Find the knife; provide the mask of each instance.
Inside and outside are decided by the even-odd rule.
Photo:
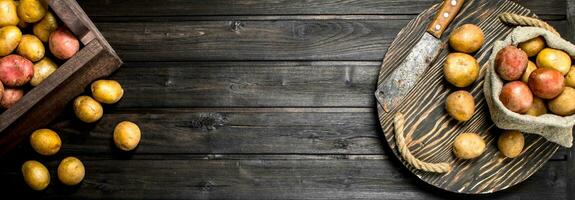
[[[445,0],[432,22],[428,26],[427,30],[411,50],[407,56],[395,70],[379,85],[375,95],[378,101],[386,112],[394,110],[401,101],[415,85],[419,79],[425,72],[428,67],[435,59],[439,53],[442,46],[440,38],[443,32],[455,17],[463,5],[464,0]]]

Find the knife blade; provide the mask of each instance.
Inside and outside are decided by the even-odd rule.
[[[385,112],[392,112],[397,106],[416,84],[421,76],[424,74],[428,67],[435,59],[443,46],[440,38],[443,32],[455,17],[463,5],[464,0],[444,0],[443,4],[428,27],[426,31],[397,68],[388,76],[383,80],[376,91],[376,98],[383,108]]]

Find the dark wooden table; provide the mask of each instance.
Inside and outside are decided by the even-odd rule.
[[[26,143],[0,161],[0,193],[3,199],[16,197],[94,199],[329,199],[432,199],[455,198],[516,199],[575,199],[575,161],[572,150],[562,149],[538,172],[522,184],[494,194],[477,196],[458,195],[433,188],[420,181],[402,166],[390,152],[378,123],[373,93],[381,60],[390,43],[401,28],[419,13],[439,0],[349,0],[345,1],[303,0],[80,0],[81,5],[125,62],[124,66],[110,78],[121,81],[125,89],[125,97],[119,104],[107,107],[104,118],[94,125],[83,124],[74,118],[69,110],[52,123],[51,128],[58,131],[63,140],[63,148],[57,156],[47,158],[36,155]],[[568,39],[575,41],[575,0],[519,0],[520,4],[531,9],[553,25]],[[32,192],[23,182],[20,172],[20,165],[27,159],[36,159],[46,164],[52,173],[52,184],[44,192]],[[138,123],[143,131],[142,141],[138,149],[131,153],[120,152],[113,146],[112,133],[115,124],[122,120],[130,120]],[[55,170],[59,161],[66,156],[78,156],[87,168],[85,181],[77,187],[65,187],[57,181]]]

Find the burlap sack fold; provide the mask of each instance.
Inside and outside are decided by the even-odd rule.
[[[520,43],[539,36],[543,36],[546,41],[548,47],[562,50],[568,53],[571,57],[575,57],[575,46],[561,37],[541,28],[533,27],[516,27],[504,40],[494,42],[491,56],[487,64],[487,69],[484,81],[484,92],[492,120],[498,128],[509,130],[518,130],[525,133],[530,133],[540,135],[550,141],[565,147],[571,147],[573,141],[572,130],[575,123],[575,115],[567,116],[563,117],[551,114],[547,114],[537,117],[520,114],[510,111],[503,105],[499,99],[503,83],[503,80],[499,78],[494,69],[494,63],[497,52],[501,49],[509,45],[516,45]]]

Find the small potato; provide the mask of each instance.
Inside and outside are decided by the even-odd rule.
[[[530,88],[534,95],[544,99],[552,99],[556,97],[563,91],[565,84],[564,78],[559,71],[553,69],[545,68],[538,68],[531,73],[528,83]]]
[[[478,135],[474,133],[463,133],[456,137],[453,146],[453,151],[456,156],[461,159],[471,159],[476,158],[482,154],[486,150],[486,145],[483,139]]]
[[[20,20],[19,19],[17,13],[17,8],[16,3],[12,0],[0,0],[0,27],[9,26],[14,26],[18,24]]]
[[[83,164],[78,158],[74,157],[68,157],[64,159],[60,162],[60,163],[57,170],[57,174],[60,181],[61,182],[66,185],[71,186],[79,184],[84,178],[85,174],[85,168]]]
[[[518,47],[526,53],[528,57],[531,57],[537,55],[541,50],[545,48],[546,44],[546,43],[543,37],[540,36],[532,39],[531,39],[519,44]]]
[[[14,26],[8,26],[0,28],[0,57],[8,55],[14,51],[18,46],[20,42],[22,37],[22,33],[18,27]]]
[[[44,58],[33,65],[34,71],[34,75],[30,81],[31,86],[37,86],[47,78],[54,72],[56,71],[58,66],[52,61],[47,57],[44,57]]]
[[[33,30],[34,35],[36,35],[42,42],[47,43],[49,39],[51,33],[57,29],[58,27],[58,23],[56,18],[51,12],[47,12],[43,19],[39,22],[34,25]]]
[[[108,104],[113,104],[119,101],[122,97],[124,92],[122,87],[117,81],[113,80],[100,80],[93,82],[91,85],[91,89],[92,95],[95,99],[101,103]]]
[[[496,56],[495,61],[495,70],[502,80],[512,81],[520,79],[526,68],[527,68],[528,60],[527,54],[520,49],[513,46],[507,46],[499,51]]]
[[[103,113],[103,109],[100,103],[88,96],[80,96],[75,99],[74,104],[74,111],[76,116],[82,121],[88,123],[92,123],[97,121],[102,117]]]
[[[44,57],[45,53],[45,48],[41,40],[36,37],[37,36],[27,34],[22,36],[22,39],[17,49],[18,54],[28,59],[33,62],[34,62],[38,61]]]
[[[46,9],[40,0],[20,0],[20,2],[17,8],[19,18],[23,21],[29,23],[33,23],[37,22],[43,18],[47,12]]]
[[[524,137],[522,133],[518,131],[514,130],[509,130],[504,132],[499,136],[498,141],[498,147],[501,153],[505,156],[509,158],[514,158],[520,155],[523,150],[524,146]]]
[[[464,24],[453,31],[449,38],[449,43],[452,48],[457,51],[465,53],[472,53],[480,49],[484,42],[484,34],[480,27],[473,24]]]
[[[561,72],[562,75],[566,75],[570,69],[571,65],[571,60],[570,56],[566,53],[564,51],[550,48],[545,48],[537,55],[536,62],[538,67],[543,68],[547,68],[554,69],[560,72]]]
[[[533,97],[533,101],[532,105],[529,109],[529,110],[524,114],[534,116],[539,116],[547,113],[547,109],[545,103],[542,99],[537,97]]]
[[[49,185],[50,181],[50,175],[48,169],[41,163],[37,161],[31,160],[30,161],[26,161],[22,166],[21,170],[25,181],[29,186],[31,188],[34,190],[39,191],[43,190]]]
[[[528,83],[529,77],[532,72],[537,69],[537,67],[534,62],[528,61],[527,69],[526,69],[521,78],[521,81],[525,82],[523,83]]]
[[[3,93],[2,98],[0,101],[0,107],[5,108],[3,109],[8,109],[10,108],[23,97],[24,93],[25,92],[21,89],[15,88],[5,88]]]
[[[571,87],[575,87],[575,65],[571,66],[571,67],[569,71],[565,77],[565,85]]]
[[[524,83],[520,81],[515,81],[504,84],[500,94],[499,99],[505,107],[511,111],[522,114],[527,112],[530,108],[532,104],[533,100],[533,96],[528,86]]]
[[[457,87],[466,87],[472,84],[478,78],[479,74],[479,65],[475,58],[467,54],[461,53],[450,53],[447,57],[443,69],[444,75],[446,80]]]
[[[475,105],[473,96],[469,92],[462,90],[453,93],[448,96],[446,100],[446,109],[449,115],[459,121],[466,121],[470,119],[473,115],[475,111]]]
[[[570,87],[565,87],[565,88],[561,94],[557,97],[553,99],[548,102],[549,110],[553,113],[562,116],[567,116],[575,114],[575,89],[574,89]]]
[[[56,154],[59,151],[62,144],[59,135],[55,132],[49,129],[38,129],[31,134],[30,139],[30,143],[33,149],[38,153],[42,155],[48,156]]]
[[[70,58],[78,52],[80,44],[78,40],[67,28],[63,27],[59,27],[50,35],[49,40],[49,48],[53,55],[59,59],[66,60]]]
[[[34,75],[34,71],[32,62],[25,58],[21,56],[17,55],[10,55],[0,59],[0,81],[5,85],[10,87],[14,87],[21,86],[29,82]]]
[[[119,149],[126,151],[130,151],[136,148],[141,138],[141,132],[138,126],[135,124],[131,122],[127,121],[123,121],[116,125],[115,129],[114,130],[114,136],[113,136],[115,144]]]

